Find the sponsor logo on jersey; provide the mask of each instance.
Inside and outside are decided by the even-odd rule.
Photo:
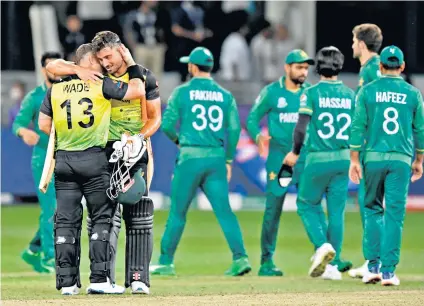
[[[280,97],[278,100],[278,102],[277,107],[280,108],[285,108],[288,104],[285,98],[284,97]]]
[[[306,107],[307,105],[307,96],[304,94],[302,94],[300,98],[300,107]]]

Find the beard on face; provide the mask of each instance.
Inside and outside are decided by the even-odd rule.
[[[299,85],[303,84],[305,82],[306,78],[307,77],[302,76],[296,77],[292,75],[294,74],[290,73],[289,76],[289,78],[294,84]]]

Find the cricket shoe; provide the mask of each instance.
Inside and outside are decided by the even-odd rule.
[[[46,272],[41,265],[41,252],[33,252],[29,249],[25,249],[21,254],[21,258],[29,265],[32,266],[35,271],[41,273]]]
[[[368,265],[369,261],[367,260],[362,266],[354,269],[350,269],[348,272],[349,276],[353,278],[363,278],[365,274],[366,274],[369,272],[368,269]]]
[[[258,273],[258,276],[283,276],[283,272],[277,267],[275,265],[272,260],[268,260],[270,261],[267,261],[262,264]]]
[[[55,259],[56,258],[45,259],[44,257],[41,261],[41,266],[43,270],[43,272],[48,273],[54,273],[56,272]]]
[[[160,264],[158,265],[150,265],[149,270],[149,272],[153,275],[171,276],[175,276],[176,274],[174,264],[164,265],[160,265]]]
[[[336,260],[332,262],[332,265],[337,266],[339,272],[344,272],[349,271],[352,267],[352,263],[351,261],[341,260]]]
[[[135,281],[131,283],[131,290],[132,294],[144,294],[148,295],[150,292],[149,287],[142,282],[138,281]]]
[[[365,284],[375,284],[381,281],[381,273],[379,273],[379,267],[377,266],[373,266],[366,272],[362,278],[362,282]]]
[[[243,257],[233,261],[232,265],[230,267],[225,273],[226,276],[242,276],[245,274],[249,273],[251,270],[251,266],[249,262],[247,257]]]
[[[400,285],[400,281],[398,277],[393,273],[391,272],[383,272],[382,275],[381,285],[384,286],[398,286]]]
[[[322,246],[317,249],[313,257],[311,258],[312,264],[309,270],[309,275],[312,277],[319,277],[325,272],[327,264],[328,264],[332,261],[336,254],[336,252],[332,246],[332,245],[328,243],[324,243]]]
[[[90,283],[89,287],[87,289],[87,294],[122,294],[125,292],[125,288],[121,286],[114,284],[111,283],[109,278],[107,278],[107,281],[102,283]]]
[[[335,265],[328,264],[325,269],[324,273],[320,277],[326,280],[342,280],[342,273],[339,271],[337,266]]]
[[[68,287],[62,287],[61,292],[62,295],[75,295],[79,294],[79,289],[76,284],[75,285]]]

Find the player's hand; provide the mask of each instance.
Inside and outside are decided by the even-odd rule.
[[[232,168],[231,164],[226,164],[227,176],[227,181],[230,182],[232,175]]]
[[[100,82],[103,78],[103,74],[99,72],[85,68],[81,67],[78,67],[76,71],[77,76],[81,79],[81,80],[86,81]]]
[[[39,135],[35,132],[29,129],[21,129],[19,132],[24,142],[29,146],[33,146],[37,144],[39,140]]]
[[[359,184],[361,179],[362,179],[362,171],[360,163],[355,162],[351,162],[349,170],[349,176],[350,180],[356,184]]]
[[[258,147],[259,155],[263,157],[265,157],[266,153],[269,143],[269,140],[272,138],[269,136],[263,135],[259,135],[257,143],[258,143]]]
[[[415,182],[421,178],[423,173],[423,164],[419,161],[415,160],[412,165],[412,170],[413,174],[411,178],[411,182]]]
[[[299,156],[292,152],[289,152],[285,157],[283,161],[283,164],[287,165],[291,167],[293,167],[296,163],[299,157]]]
[[[204,40],[205,36],[204,32],[202,31],[196,31],[193,36],[194,40],[198,42],[202,42]]]
[[[127,47],[123,44],[121,44],[118,49],[121,54],[122,57],[125,62],[128,66],[132,66],[136,64],[131,54],[131,53]]]

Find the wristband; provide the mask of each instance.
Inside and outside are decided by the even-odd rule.
[[[144,81],[142,70],[140,66],[136,64],[136,65],[129,66],[127,69],[127,71],[129,75],[129,79],[139,78],[140,79],[143,81]]]

